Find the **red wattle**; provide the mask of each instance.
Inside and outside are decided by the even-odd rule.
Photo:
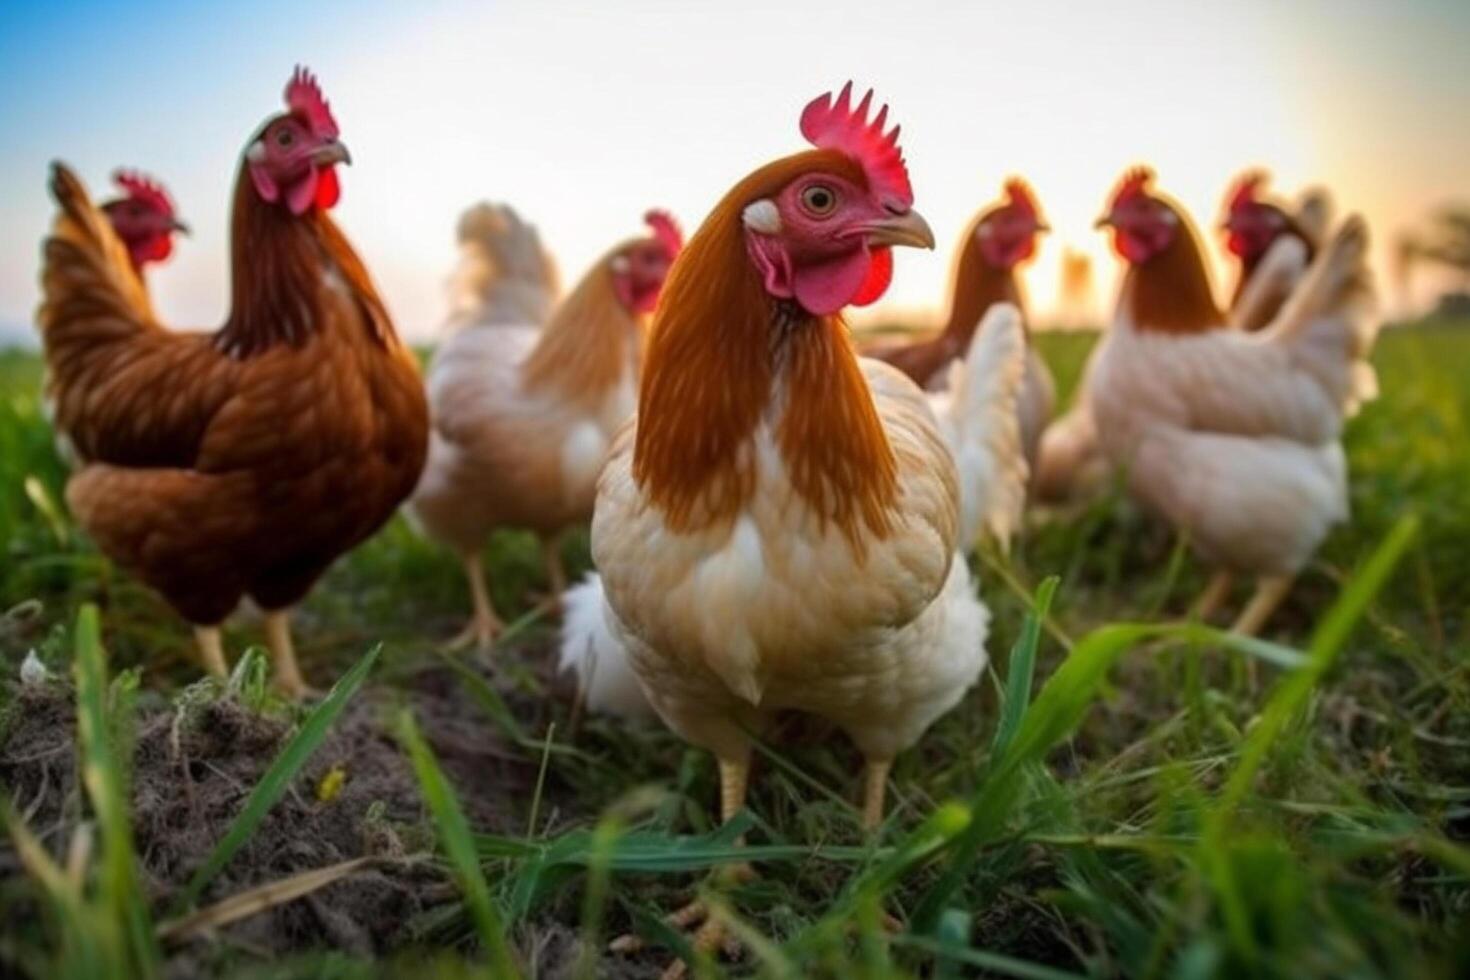
[[[335,206],[340,198],[340,184],[335,171],[335,167],[329,166],[319,171],[315,197],[315,204],[322,209],[329,209]]]
[[[850,301],[851,305],[866,306],[881,298],[890,286],[893,274],[893,261],[891,248],[881,247],[871,251],[869,268],[865,279]]]

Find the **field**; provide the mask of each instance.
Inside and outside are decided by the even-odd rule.
[[[990,675],[894,769],[888,822],[871,841],[858,831],[856,753],[835,733],[796,719],[762,749],[748,814],[723,831],[713,825],[715,765],[665,732],[577,716],[550,660],[555,624],[532,610],[543,583],[533,540],[505,534],[488,554],[496,603],[520,619],[490,658],[452,659],[434,647],[459,626],[466,602],[456,563],[397,521],[333,569],[298,616],[298,646],[310,680],[334,692],[307,712],[269,696],[252,653],[228,685],[197,681],[188,630],[152,595],[113,569],[71,525],[63,503],[64,471],[39,405],[40,364],[32,354],[0,354],[0,772],[8,831],[0,857],[0,972],[41,976],[454,976],[655,976],[678,942],[658,917],[702,890],[745,938],[744,959],[702,970],[782,977],[1450,977],[1470,975],[1470,612],[1470,325],[1431,322],[1386,333],[1376,355],[1384,395],[1349,426],[1354,522],[1333,534],[1261,644],[1242,644],[1198,627],[1137,627],[1179,620],[1206,577],[1182,544],[1115,497],[1073,512],[1036,515],[1011,553],[977,558],[984,596],[995,614]],[[1042,337],[1063,389],[1073,384],[1091,337]],[[259,623],[247,610],[226,632],[233,655],[260,641]],[[607,940],[635,928],[653,942],[633,957],[605,953]],[[708,871],[748,857],[760,876],[738,886]],[[567,545],[573,569],[588,567],[585,535]],[[1258,689],[1247,681],[1250,657],[1261,663]]]

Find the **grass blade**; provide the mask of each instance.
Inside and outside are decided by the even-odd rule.
[[[159,924],[157,936],[162,940],[181,941],[206,931],[216,929],[301,897],[351,875],[377,861],[376,857],[364,856],[322,868],[317,868],[278,880],[272,881],[233,895],[188,915]]]
[[[943,911],[968,875],[981,847],[997,837],[1021,795],[1027,765],[1040,762],[1048,751],[1072,731],[1093,699],[1108,671],[1123,653],[1145,638],[1170,632],[1170,627],[1122,624],[1101,627],[1078,642],[1068,657],[1045,683],[1004,752],[996,758],[970,801],[970,824],[952,842],[946,870],[922,898],[914,916],[914,931],[931,936]]]
[[[1030,701],[1036,655],[1040,637],[1041,624],[1045,621],[1059,581],[1058,577],[1052,576],[1044,580],[1037,589],[1034,606],[1028,611],[1020,634],[1012,650],[1008,665],[1006,685],[1001,715],[992,746],[992,754],[999,755],[1009,746],[1019,728]]]
[[[1235,812],[1251,788],[1269,752],[1333,664],[1358,620],[1362,617],[1417,534],[1420,525],[1416,514],[1402,518],[1329,610],[1312,635],[1306,666],[1283,678],[1262,713],[1259,723],[1249,733],[1236,765],[1206,819],[1200,842],[1200,860],[1217,890],[1230,941],[1252,965],[1258,957],[1258,946],[1230,857],[1232,852],[1227,839]]]
[[[462,891],[482,941],[490,954],[493,974],[497,977],[520,977],[506,943],[502,922],[491,900],[487,883],[480,865],[475,843],[458,800],[426,741],[422,737],[410,711],[403,708],[398,719],[399,739],[408,753],[416,773],[424,799],[433,816],[440,841]]]
[[[83,607],[78,618],[75,643],[78,734],[83,781],[99,826],[102,845],[102,863],[98,877],[102,902],[121,929],[126,958],[133,976],[150,977],[157,974],[158,953],[149,919],[149,903],[139,877],[121,761],[115,755],[111,733],[128,725],[107,716],[108,689],[97,607],[89,604]]]
[[[252,790],[241,811],[200,868],[194,873],[174,909],[175,917],[194,904],[208,883],[231,859],[257,828],[297,776],[302,767],[322,742],[348,702],[368,676],[381,651],[381,645],[376,645],[353,667],[337,681],[322,702],[313,709]]]

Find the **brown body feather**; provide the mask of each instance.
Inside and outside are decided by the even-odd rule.
[[[426,451],[428,416],[412,354],[399,342],[361,262],[331,220],[319,210],[295,219],[255,199],[242,175],[234,212],[231,317],[216,334],[168,332],[132,294],[118,265],[121,248],[71,172],[57,165],[52,188],[62,211],[45,249],[42,307],[38,313],[59,425],[77,448],[82,464],[68,485],[68,500],[79,520],[107,554],[164,594],[184,617],[200,625],[218,622],[247,594],[268,610],[298,602],[331,561],[381,527],[414,485]]]
[[[633,474],[673,530],[688,531],[734,519],[754,491],[756,458],[752,437],[774,402],[778,364],[784,365],[786,381],[775,440],[796,491],[821,520],[831,520],[856,542],[863,529],[885,535],[897,496],[896,462],[840,317],[811,318],[789,303],[774,303],[764,290],[746,253],[741,211],[752,201],[771,196],[798,175],[820,168],[865,186],[863,171],[844,154],[819,149],[769,164],[736,185],[714,210],[674,264],[655,319],[644,364]]]

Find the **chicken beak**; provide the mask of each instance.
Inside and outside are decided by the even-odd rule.
[[[1050,233],[1052,230],[1049,224],[1037,221],[1034,226],[1033,232],[1039,234]]]
[[[188,236],[192,234],[191,229],[185,222],[175,219],[171,219],[169,227],[174,232]]]
[[[1094,229],[1101,230],[1115,226],[1115,221],[1111,213],[1100,216],[1094,223]]]
[[[909,210],[902,214],[896,215],[871,223],[864,228],[869,244],[877,246],[906,246],[933,249],[935,245],[934,235],[926,220],[917,211]]]
[[[351,165],[352,161],[350,153],[344,143],[333,140],[324,144],[312,152],[312,164],[321,167],[337,164]]]

